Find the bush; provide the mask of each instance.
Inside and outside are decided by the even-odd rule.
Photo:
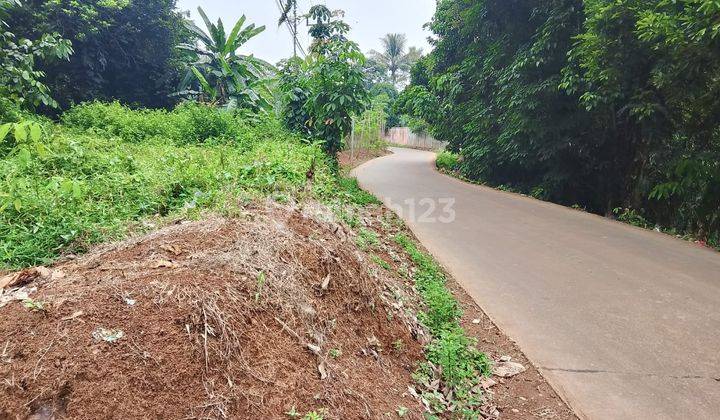
[[[91,244],[122,237],[132,223],[154,215],[162,216],[179,211],[191,216],[202,209],[222,209],[236,197],[275,194],[294,194],[305,189],[308,169],[314,165],[314,193],[319,194],[333,190],[334,177],[319,146],[305,143],[282,128],[279,122],[269,119],[247,122],[234,115],[231,120],[219,111],[196,107],[182,107],[170,113],[162,111],[133,111],[116,104],[104,105],[95,103],[80,106],[65,115],[66,126],[47,127],[42,148],[14,148],[4,157],[0,157],[0,177],[5,181],[0,188],[0,269],[47,263],[61,253],[83,251]],[[222,127],[225,134],[233,132],[232,142],[207,142],[203,144],[183,144],[167,120],[173,118],[175,123],[185,118],[185,132],[191,132],[198,116],[207,114],[217,122],[194,129],[196,133],[218,133],[215,128]],[[209,110],[221,115],[222,124]],[[127,122],[133,127],[121,127]],[[233,125],[222,125],[233,120]]]
[[[459,165],[460,161],[459,156],[451,152],[447,151],[443,151],[437,155],[436,165],[439,169],[444,170],[449,172],[453,172],[459,169]]]
[[[169,140],[178,145],[183,144],[242,142],[253,139],[266,133],[268,128],[279,129],[281,124],[267,116],[250,119],[236,111],[222,110],[208,106],[191,102],[181,104],[170,112],[163,110],[133,110],[117,102],[110,103],[90,102],[75,107],[63,114],[62,121],[67,127],[90,132],[103,136],[118,137],[124,141],[136,143],[157,139]],[[256,133],[256,126],[260,126]]]

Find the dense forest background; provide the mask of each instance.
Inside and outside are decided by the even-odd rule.
[[[186,17],[176,10],[176,0],[133,1],[117,0],[51,1],[39,0],[30,0],[14,6],[7,20],[9,31],[29,40],[41,39],[43,35],[55,33],[71,42],[74,53],[69,60],[39,60],[37,70],[45,72],[44,82],[62,109],[67,109],[70,105],[92,100],[119,100],[128,104],[147,107],[170,107],[178,101],[169,95],[176,91],[182,74],[184,53],[174,47],[183,42],[193,42],[196,36],[183,25]]]
[[[676,233],[692,232],[700,239],[718,244],[720,221],[720,2],[703,0],[545,0],[439,0],[437,13],[429,26],[434,34],[434,50],[413,67],[411,85],[403,92],[396,106],[399,112],[421,119],[436,137],[450,142],[450,148],[460,154],[459,172],[470,179],[523,192],[544,199],[618,217],[646,227],[658,226]]]

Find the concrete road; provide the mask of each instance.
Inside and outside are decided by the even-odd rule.
[[[516,341],[556,389],[584,419],[720,419],[720,254],[660,233],[640,229],[567,208],[463,182],[441,174],[434,169],[434,153],[394,148],[394,154],[371,161],[353,171],[362,186],[399,210],[417,236],[507,334]],[[450,210],[443,199],[454,199],[454,220]]]

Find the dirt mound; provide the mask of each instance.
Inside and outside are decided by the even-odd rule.
[[[304,211],[271,205],[249,209],[243,217],[177,224],[140,238],[100,248],[84,257],[13,278],[13,285],[0,294],[0,418],[285,418],[287,412],[325,412],[324,418],[378,418],[403,406],[419,414],[418,403],[405,393],[422,350],[400,312],[383,301],[385,278],[368,270],[369,264],[347,238],[348,233],[340,226]]]

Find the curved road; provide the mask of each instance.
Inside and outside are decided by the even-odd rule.
[[[657,232],[643,230],[560,206],[461,182],[434,170],[434,153],[396,148],[394,154],[368,162],[354,171],[362,187],[376,194],[402,214],[416,235],[490,316],[519,345],[581,417],[596,419],[720,419],[720,254]],[[446,224],[449,215],[443,199],[454,199],[455,220]],[[439,203],[434,212],[426,214],[432,203]]]

